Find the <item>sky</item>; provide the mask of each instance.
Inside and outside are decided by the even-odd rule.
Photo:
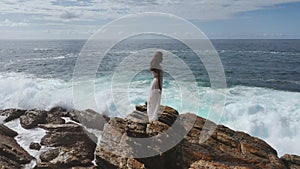
[[[120,17],[130,14],[134,14],[142,12],[160,12],[172,14],[183,18],[189,21],[195,25],[207,35],[210,39],[287,39],[300,39],[300,0],[0,0],[0,39],[87,39],[100,28],[104,25]],[[163,22],[159,24],[162,26]]]

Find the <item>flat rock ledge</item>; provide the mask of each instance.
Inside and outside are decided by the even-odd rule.
[[[0,169],[15,169],[25,168],[25,165],[31,162],[34,158],[19,145],[14,138],[19,134],[8,128],[5,123],[19,118],[22,128],[29,129],[38,127],[46,130],[46,133],[39,142],[32,142],[30,148],[40,152],[39,158],[34,168],[39,169],[62,169],[66,168],[75,169],[130,169],[300,169],[300,156],[287,154],[279,158],[276,151],[263,140],[253,137],[246,133],[232,130],[222,125],[218,125],[206,119],[197,116],[191,113],[180,114],[173,108],[166,106],[161,106],[159,110],[159,116],[157,121],[150,122],[148,121],[146,105],[140,105],[130,114],[124,118],[110,118],[106,116],[89,109],[84,111],[72,110],[67,110],[60,107],[56,107],[48,111],[34,109],[30,110],[8,109],[0,111],[0,116],[5,116],[4,124],[0,124]],[[87,128],[101,130],[102,132],[101,136],[96,136],[86,130]],[[66,122],[64,117],[68,117],[76,122]],[[98,138],[102,139],[98,144]]]

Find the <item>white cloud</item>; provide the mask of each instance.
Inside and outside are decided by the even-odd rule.
[[[15,27],[28,26],[28,23],[24,22],[15,22],[8,19],[4,19],[6,20],[0,21],[0,26],[5,27]]]
[[[5,31],[10,32],[14,34],[20,26],[27,26],[26,28],[31,29],[36,31],[27,30],[28,32],[37,33],[38,31],[47,29],[51,30],[51,34],[47,35],[52,37],[54,33],[59,37],[66,35],[74,30],[81,32],[80,38],[85,36],[91,33],[100,26],[111,20],[128,14],[132,14],[142,12],[160,12],[173,14],[186,19],[202,21],[211,20],[218,20],[231,18],[242,12],[257,10],[268,8],[273,8],[279,4],[295,2],[300,2],[300,0],[214,0],[29,0],[0,0],[0,27],[3,27]],[[15,29],[7,29],[4,27],[15,27]],[[15,22],[26,19],[26,22]],[[220,32],[216,32],[215,35],[223,31],[221,30]]]
[[[60,18],[70,20],[70,19],[79,18],[80,16],[80,14],[75,13],[67,11],[66,11],[60,15]]]
[[[241,12],[261,9],[283,3],[296,2],[300,2],[300,0],[253,0],[249,1],[241,0],[220,0],[216,1],[210,0],[139,0],[93,0],[81,5],[83,1],[59,1],[59,3],[55,0],[33,0],[29,1],[19,0],[4,0],[0,2],[0,14],[15,13],[37,14],[41,15],[41,19],[61,20],[68,19],[86,20],[97,19],[113,19],[121,16],[125,14],[129,14],[148,11],[169,13],[174,14],[187,19],[207,20],[224,19],[232,17],[232,15]],[[62,11],[67,11],[66,13],[62,13]]]

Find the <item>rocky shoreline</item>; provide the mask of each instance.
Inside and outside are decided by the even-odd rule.
[[[147,121],[146,110],[146,105],[136,106],[135,110],[125,118],[110,118],[106,116],[89,109],[84,111],[72,110],[67,110],[60,107],[55,107],[48,111],[35,109],[31,110],[8,109],[0,111],[0,114],[3,118],[3,124],[0,124],[0,168],[14,169],[25,168],[56,168],[91,169],[95,168],[106,169],[125,169],[129,168],[134,169],[170,169],[174,168],[183,169],[200,169],[204,168],[239,169],[265,168],[276,169],[300,169],[300,156],[287,154],[279,158],[276,151],[263,140],[251,136],[246,133],[232,130],[223,125],[219,125],[190,113],[180,114],[174,109],[167,106],[161,107],[162,111],[158,120],[150,123]],[[32,142],[28,148],[38,152],[38,157],[34,157],[22,147],[18,143],[15,138],[19,134],[5,125],[6,123],[19,119],[21,125],[24,129],[31,130],[35,128],[45,129],[46,133],[40,140],[40,142]],[[167,132],[173,129],[185,131],[192,118],[196,120],[191,129],[186,136],[167,151],[162,151],[160,146],[165,144],[175,142],[176,136]],[[216,129],[206,141],[200,142],[199,134],[209,135],[208,131],[203,127],[205,122]],[[142,154],[146,152],[153,152],[156,156],[146,157],[134,158],[133,154]],[[134,138],[152,138],[151,143],[152,146],[147,146],[136,140],[143,140]],[[91,130],[103,131],[100,134],[94,134]],[[180,122],[174,128],[174,123],[176,119]],[[27,165],[35,161],[33,166]]]

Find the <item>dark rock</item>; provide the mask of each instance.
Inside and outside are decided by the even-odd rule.
[[[58,156],[60,152],[59,148],[54,148],[56,149],[53,149],[43,152],[40,154],[40,158],[42,162],[49,162],[54,159]]]
[[[278,169],[284,169],[291,164],[298,164],[298,156],[293,158],[289,156],[279,159],[275,150],[262,140],[251,136],[245,133],[234,131],[224,126],[216,124],[210,121],[197,116],[193,114],[183,114],[179,116],[177,111],[169,107],[165,108],[158,121],[150,122],[152,123],[145,122],[145,106],[140,106],[131,114],[124,119],[118,118],[112,118],[104,127],[100,143],[96,150],[96,162],[100,168],[106,169],[115,168],[140,168],[155,169],[178,168],[189,168],[193,169],[204,168],[239,169],[237,168]],[[165,152],[161,152],[160,145],[176,143],[176,135],[188,130],[190,125],[192,127],[188,134],[172,148]],[[139,151],[154,152],[158,155],[152,157],[132,158],[132,154],[139,154]],[[145,145],[133,138],[149,138],[153,141],[152,144]],[[177,118],[179,123],[173,123]],[[213,132],[209,131],[214,128]]]
[[[46,118],[46,122],[48,123],[57,124],[64,124],[65,122],[66,121],[59,116],[54,114],[48,113]]]
[[[149,123],[148,120],[145,120],[146,114],[139,109],[135,111],[124,119],[118,118],[113,118],[105,125],[100,143],[96,150],[96,162],[100,168],[108,169],[109,168],[153,168],[157,169],[172,168],[180,168],[180,164],[173,161],[177,161],[177,155],[178,147],[171,148],[171,149],[165,152],[160,151],[159,147],[167,142],[171,142],[165,138],[171,138],[172,140],[172,135],[166,134],[166,136],[158,135],[169,129],[169,125],[160,121],[156,121]],[[143,152],[151,152],[158,155],[151,157],[134,159],[136,158],[130,158],[133,154],[137,155],[139,154],[143,154]],[[159,136],[155,138],[152,138],[150,142],[146,142],[148,146],[143,145],[143,139],[139,140],[131,139],[134,138],[145,138],[153,136]],[[167,108],[167,110],[174,112],[172,108]]]
[[[49,110],[49,114],[51,114],[61,117],[67,117],[68,116],[67,111],[67,109],[60,107],[54,107]]]
[[[51,109],[50,109],[48,113],[47,114],[46,122],[48,123],[57,124],[64,124],[65,122],[66,121],[62,118],[60,117],[66,117],[68,115],[67,110],[61,107],[55,107]]]
[[[44,145],[51,147],[62,146],[66,146],[74,144],[79,141],[84,141],[89,144],[93,145],[97,142],[97,138],[83,129],[83,127],[77,124],[71,123],[68,123],[64,124],[41,124],[38,126],[46,130],[48,130],[45,135],[41,140],[41,144]]]
[[[77,122],[82,124],[88,128],[96,129],[101,130],[103,130],[104,124],[108,122],[106,121],[109,121],[109,117],[106,116],[98,113],[90,109],[86,109],[88,110],[81,111],[75,110],[71,110],[68,112],[68,116],[73,120]]]
[[[19,169],[23,167],[23,165],[18,163],[18,162],[12,160],[2,155],[0,155],[0,165],[1,169]]]
[[[57,147],[57,148],[43,152],[40,156],[42,162],[37,164],[36,168],[60,168],[82,166],[92,166],[92,161],[94,158],[94,153],[96,146],[97,138],[93,135],[89,133],[81,126],[77,124],[73,123],[67,123],[65,124],[39,124],[38,126],[46,130],[47,130],[46,134],[41,140],[41,144],[50,147]]]
[[[97,169],[99,168],[93,165],[81,166],[72,166],[70,167],[66,166],[62,168],[61,166],[53,164],[46,162],[41,162],[37,164],[34,168],[35,169]]]
[[[22,127],[26,129],[30,129],[35,127],[39,124],[46,123],[47,112],[42,110],[29,110],[25,112],[25,115],[22,115],[20,118],[20,122]]]
[[[79,166],[73,167],[70,169],[97,169],[97,167],[93,165],[89,166],[84,166],[86,167]]]
[[[135,109],[136,107],[136,110],[143,112],[145,112],[146,114],[147,110],[147,105],[136,105]]]
[[[41,146],[39,143],[37,143],[31,142],[29,148],[32,149],[36,150],[40,150]]]
[[[8,109],[0,111],[0,115],[3,116],[7,116],[4,120],[4,122],[8,122],[10,121],[18,118],[26,112],[26,110],[14,109]]]
[[[4,125],[5,124],[0,124],[0,134],[5,135],[9,137],[14,137],[18,135],[18,133]]]
[[[294,169],[299,169],[300,167],[300,156],[294,155],[286,154],[280,158],[283,161],[287,168]]]
[[[166,106],[160,106],[160,108],[159,112],[161,112],[158,117],[158,121],[160,121],[170,126],[174,123],[177,118],[179,114],[176,110],[170,107]]]
[[[5,135],[0,134],[0,163],[1,168],[23,168],[25,163],[26,164],[28,163],[34,158],[31,156],[22,148],[20,146],[13,138]]]
[[[80,142],[76,142],[76,144],[66,147],[61,146],[57,148],[43,152],[40,156],[42,163],[38,163],[37,168],[42,165],[54,166],[57,168],[62,168],[78,166],[90,166],[92,165],[92,161],[94,157],[94,151],[95,145],[93,149],[92,150],[91,146],[84,142],[78,141]]]
[[[170,126],[172,125],[177,118],[179,114],[176,110],[168,106],[160,106],[158,116],[158,121],[162,121],[161,122],[166,124]],[[147,111],[147,106],[145,105],[137,105],[136,107],[136,111],[135,111],[127,116],[126,119],[128,119],[137,122],[148,122]]]

